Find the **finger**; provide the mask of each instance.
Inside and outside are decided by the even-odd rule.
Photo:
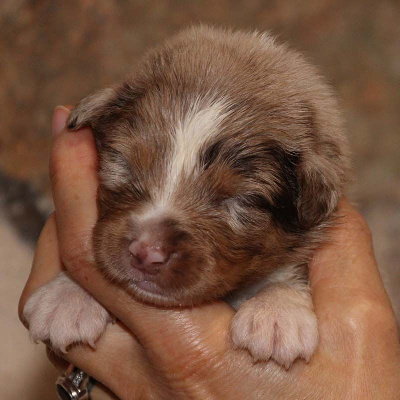
[[[105,333],[96,343],[96,349],[94,350],[87,346],[74,346],[62,357],[66,360],[84,371],[89,375],[106,386],[120,398],[148,398],[148,394],[155,391],[155,385],[157,381],[155,377],[155,373],[147,363],[140,346],[132,334],[126,328],[119,324],[108,325]]]
[[[23,319],[23,309],[27,300],[35,290],[49,282],[53,278],[64,269],[60,257],[57,234],[55,213],[53,213],[46,222],[39,237],[30,274],[20,298],[18,307],[18,311],[21,322],[26,323]],[[54,111],[52,121],[52,131],[54,137],[65,128],[66,120],[69,114],[69,107],[57,106]]]
[[[58,244],[55,214],[52,214],[43,228],[39,237],[30,274],[21,295],[18,307],[18,311],[21,322],[25,323],[23,316],[23,310],[27,300],[35,290],[49,282],[62,271],[63,267],[60,258]]]
[[[93,386],[90,392],[90,398],[94,400],[118,400],[118,398],[106,387],[102,384],[98,382],[96,382],[94,388]]]
[[[50,161],[50,176],[55,206],[57,214],[57,223],[61,255],[66,258],[66,263],[71,271],[74,267],[80,268],[80,262],[85,261],[84,268],[93,263],[91,247],[92,230],[97,220],[96,198],[98,182],[97,171],[97,155],[93,135],[89,129],[84,129],[74,133],[63,130],[54,140]]]
[[[127,393],[137,392],[139,398],[143,398],[150,390],[154,391],[153,386],[154,371],[151,370],[142,354],[142,350],[133,335],[121,325],[115,324],[108,327],[105,333],[97,343],[95,350],[87,346],[77,345],[70,348],[68,352],[62,356],[56,353],[49,347],[45,350],[50,361],[57,369],[60,373],[64,373],[67,368],[71,363],[79,368],[111,390],[121,398],[128,398]],[[98,391],[103,392],[109,396],[104,398],[115,398],[104,388]]]
[[[339,307],[350,301],[361,299],[379,302],[389,306],[390,302],[384,289],[377,265],[373,252],[372,237],[366,222],[351,204],[346,200],[342,200],[339,209],[340,217],[335,227],[330,230],[329,243],[323,246],[316,252],[310,265],[310,280],[316,305],[320,307]]]
[[[60,375],[64,374],[70,363],[65,360],[54,352],[48,345],[46,348],[46,353],[49,360],[55,368],[59,371]],[[106,387],[102,383],[96,382],[94,387],[90,390],[91,398],[97,400],[116,399],[115,395]]]
[[[314,359],[320,360],[324,363],[334,360],[338,368],[345,371],[351,366],[360,365],[353,360],[370,360],[360,369],[356,368],[350,373],[354,376],[361,374],[359,381],[363,380],[368,373],[368,365],[383,365],[387,368],[396,368],[398,359],[395,355],[400,353],[396,323],[390,301],[385,291],[373,252],[372,237],[366,222],[348,201],[343,200],[340,204],[339,210],[341,217],[338,224],[331,230],[330,242],[317,251],[310,265],[310,280],[315,311],[319,320],[320,342]],[[393,353],[391,359],[386,356]]]
[[[48,345],[46,347],[46,354],[49,360],[53,365],[60,373],[64,373],[64,371],[68,368],[69,364],[66,360],[59,355]]]

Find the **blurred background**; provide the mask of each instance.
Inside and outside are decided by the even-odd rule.
[[[27,333],[18,320],[16,314],[18,298],[29,273],[35,242],[52,205],[49,193],[48,160],[52,111],[57,104],[73,104],[93,91],[122,79],[145,51],[180,29],[197,22],[254,30],[269,30],[302,52],[321,69],[338,94],[347,123],[347,129],[352,147],[355,179],[349,194],[368,221],[373,232],[375,249],[385,282],[397,313],[400,306],[400,15],[399,0],[287,0],[207,1],[191,0],[127,1],[99,0],[64,1],[36,0],[2,0],[0,4],[0,319],[0,352],[2,359],[0,366],[1,399],[55,399],[53,383],[57,374],[45,357],[43,344],[35,346],[29,342]]]

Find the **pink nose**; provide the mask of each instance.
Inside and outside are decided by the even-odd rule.
[[[155,274],[159,272],[160,268],[162,268],[169,258],[169,254],[159,246],[155,245],[151,245],[146,243],[139,240],[133,240],[129,247],[130,254],[132,255],[131,261],[131,265],[136,268],[146,273]]]

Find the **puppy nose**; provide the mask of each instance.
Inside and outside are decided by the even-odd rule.
[[[161,268],[165,265],[169,258],[169,253],[164,250],[161,246],[140,241],[141,240],[133,240],[129,246],[129,251],[131,255],[131,266],[140,270],[146,273],[155,274],[159,272]]]

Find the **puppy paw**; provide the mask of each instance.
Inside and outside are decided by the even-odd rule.
[[[87,292],[75,282],[66,273],[60,273],[57,277],[47,284],[37,290],[28,300],[23,311],[24,317],[29,325],[30,335],[34,342],[41,341],[49,341],[54,350],[59,350],[65,353],[68,346],[74,343],[86,343],[93,347],[95,342],[101,335],[104,331],[108,323],[112,321],[109,313]]]
[[[289,287],[274,287],[268,289],[247,301],[241,306],[232,321],[231,330],[233,343],[236,348],[243,348],[248,350],[256,361],[272,359],[287,369],[298,358],[303,358],[307,363],[315,351],[318,341],[318,331],[316,315],[313,311],[312,302],[309,294],[297,291]]]

